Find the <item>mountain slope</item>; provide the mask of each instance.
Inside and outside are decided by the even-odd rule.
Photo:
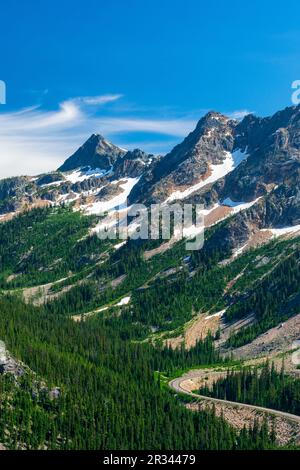
[[[300,244],[300,183],[299,172],[300,150],[299,108],[292,107],[263,119],[248,115],[240,123],[213,111],[202,118],[193,132],[166,156],[155,157],[138,149],[126,152],[97,135],[93,136],[56,171],[33,177],[27,176],[0,180],[0,335],[16,364],[25,363],[31,373],[16,377],[0,367],[0,385],[4,398],[1,402],[0,441],[6,448],[41,449],[213,449],[270,448],[275,446],[274,434],[264,426],[240,432],[209,410],[193,413],[183,407],[180,401],[169,394],[160,379],[165,375],[176,374],[176,370],[207,364],[219,365],[245,344],[256,355],[253,339],[275,327],[280,337],[280,324],[295,319],[300,310],[299,248]],[[129,202],[160,203],[201,203],[205,209],[205,242],[202,250],[187,252],[184,239],[156,239],[100,240],[95,233],[103,222],[102,211],[112,212],[118,206],[126,213],[126,199],[129,195]],[[277,351],[276,345],[268,344],[268,352]],[[17,425],[25,416],[28,426]],[[48,391],[59,390],[54,398]]]
[[[146,338],[152,331],[163,332],[179,328],[192,319],[193,312],[214,312],[217,304],[220,311],[228,303],[224,293],[224,283],[232,281],[228,273],[234,270],[236,259],[247,260],[248,252],[267,242],[277,252],[272,240],[279,235],[296,237],[300,226],[300,106],[285,109],[268,118],[258,118],[249,114],[240,122],[229,119],[218,113],[212,112],[203,117],[192,132],[166,156],[157,158],[138,149],[126,152],[111,144],[99,135],[94,135],[56,172],[35,177],[24,177],[0,181],[3,216],[8,213],[17,214],[42,203],[52,206],[43,211],[25,215],[3,225],[3,237],[6,241],[1,253],[1,281],[3,289],[37,287],[42,284],[59,283],[50,288],[48,308],[69,315],[77,316],[105,307],[109,322],[113,321],[109,315],[123,298],[130,298],[129,306],[124,308],[124,315],[118,320],[128,335],[130,321],[135,322],[130,335]],[[95,234],[95,227],[103,210],[111,211],[117,204],[125,203],[128,195],[130,202],[142,201],[149,205],[157,200],[166,204],[176,201],[203,204],[206,209],[206,239],[203,249],[187,256],[184,242],[157,240],[100,243]],[[44,228],[51,231],[51,223],[69,242],[65,244],[72,253],[72,257],[64,250],[55,250],[60,238],[51,236],[53,249],[48,250],[40,236]],[[72,216],[72,208],[96,216],[89,222],[81,215]],[[244,316],[242,304],[233,317],[229,307],[227,321]],[[290,300],[289,295],[282,288],[282,305]],[[260,282],[259,278],[251,296],[258,296]],[[34,220],[37,228],[33,235],[27,232]],[[12,233],[19,233],[17,245],[12,242]],[[70,209],[56,209],[69,202],[73,203]],[[282,318],[274,311],[271,318]],[[259,311],[254,314],[259,318],[264,313]],[[291,273],[292,267],[288,265],[287,270]]]

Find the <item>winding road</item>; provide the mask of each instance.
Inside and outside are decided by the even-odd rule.
[[[194,370],[189,372],[178,378],[174,379],[169,382],[169,386],[178,393],[182,393],[199,399],[217,403],[225,404],[236,407],[249,409],[274,415],[300,424],[300,416],[295,415],[285,412],[254,405],[244,403],[229,401],[227,400],[209,397],[197,394],[191,391],[184,387],[184,382],[190,379],[195,379],[198,377],[203,377],[203,370],[196,371]],[[211,372],[212,374],[215,372]]]

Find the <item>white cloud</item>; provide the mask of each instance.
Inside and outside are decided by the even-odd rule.
[[[62,162],[80,146],[89,135],[95,132],[101,133],[108,137],[120,134],[135,132],[145,132],[161,134],[179,138],[184,136],[195,126],[196,121],[189,119],[148,119],[129,117],[116,118],[109,116],[102,116],[94,111],[96,106],[100,106],[119,99],[123,95],[104,95],[92,97],[78,97],[62,102],[56,110],[45,110],[38,106],[22,109],[15,112],[0,112],[0,178],[25,174],[36,174],[56,169]],[[126,144],[127,149],[138,146],[133,143],[130,145]],[[154,152],[160,152],[159,148],[155,146]],[[162,146],[164,151],[168,150],[165,144]],[[151,151],[148,142],[147,144],[148,150]]]
[[[83,97],[75,98],[75,100],[78,100],[88,105],[100,105],[108,103],[115,101],[119,99],[124,95],[121,94],[116,94],[112,95],[105,95],[95,96]]]
[[[30,132],[38,132],[39,130],[48,129],[50,133],[53,129],[62,128],[62,129],[69,125],[73,125],[75,121],[78,123],[83,118],[83,114],[81,111],[79,106],[72,101],[65,101],[60,104],[58,111],[43,111],[38,107],[34,107],[26,108],[16,112],[0,114],[0,137],[7,135],[13,136],[20,132],[25,135]]]
[[[253,114],[255,112],[251,111],[247,110],[248,109],[244,109],[242,110],[236,110],[232,112],[228,113],[228,115],[230,118],[240,120],[244,118],[245,116],[249,114]]]
[[[163,120],[159,119],[145,119],[123,118],[111,118],[99,118],[97,122],[99,127],[104,134],[112,134],[124,132],[149,132],[174,136],[184,137],[196,126],[196,121],[192,120],[178,119]]]

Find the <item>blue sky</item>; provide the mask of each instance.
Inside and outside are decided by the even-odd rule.
[[[155,153],[167,151],[183,137],[206,111],[212,109],[238,116],[250,111],[260,115],[267,115],[291,104],[291,83],[300,78],[300,17],[299,1],[284,2],[277,0],[228,1],[176,0],[92,0],[78,1],[54,0],[50,2],[12,0],[1,5],[1,42],[0,79],[7,83],[7,105],[0,105],[0,177],[23,173],[35,173],[55,168],[93,132],[99,132],[123,147],[130,148],[138,146]]]

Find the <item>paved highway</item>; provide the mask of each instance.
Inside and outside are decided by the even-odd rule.
[[[203,371],[199,371],[198,376],[195,370],[184,375],[169,382],[169,386],[175,391],[180,393],[184,393],[190,396],[200,399],[218,403],[228,404],[228,405],[242,408],[246,408],[266,413],[287,419],[294,422],[300,423],[300,416],[295,415],[285,412],[267,408],[259,406],[253,405],[214,398],[209,397],[197,394],[186,389],[183,384],[186,380],[190,379],[194,379],[198,377],[203,376]]]

